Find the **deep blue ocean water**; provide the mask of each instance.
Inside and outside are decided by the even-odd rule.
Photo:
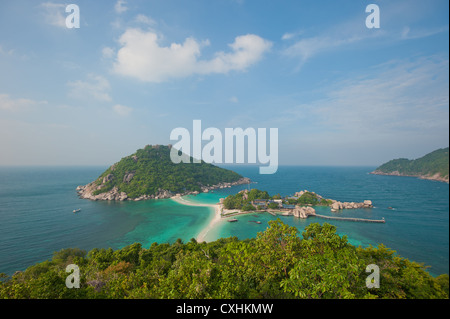
[[[77,247],[88,251],[93,248],[120,248],[138,241],[146,248],[153,243],[173,242],[178,238],[187,241],[196,236],[212,217],[211,208],[181,205],[169,199],[134,202],[111,202],[82,200],[78,198],[75,189],[78,185],[85,185],[98,177],[107,167],[0,167],[0,271],[10,275],[31,265],[51,258],[54,252],[64,248]],[[429,266],[428,271],[434,275],[449,273],[449,184],[408,177],[381,176],[368,174],[375,167],[309,167],[281,166],[275,175],[259,175],[257,167],[243,166],[230,166],[230,168],[256,182],[249,187],[265,190],[272,194],[290,195],[297,191],[306,189],[335,200],[359,202],[370,198],[376,207],[372,209],[347,210],[332,214],[328,208],[317,207],[317,212],[326,215],[378,219],[385,218],[386,224],[378,224],[328,220],[311,217],[306,220],[281,216],[282,221],[299,229],[300,234],[306,226],[313,222],[334,224],[341,235],[347,235],[351,244],[364,246],[382,244],[396,251],[402,256]],[[267,228],[267,221],[277,218],[269,214],[239,216],[237,223],[223,223],[206,238],[212,240],[222,237],[236,236],[242,239],[253,237]],[[190,196],[190,200],[215,204],[221,198],[250,186],[242,185],[195,196]],[[263,223],[259,224],[248,222],[257,219]],[[79,208],[80,212],[75,214],[71,211]]]

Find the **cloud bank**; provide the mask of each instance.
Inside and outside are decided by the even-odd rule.
[[[253,34],[249,34],[236,37],[233,43],[229,44],[231,52],[217,52],[211,60],[200,60],[202,46],[209,45],[209,41],[199,42],[193,38],[186,38],[182,44],[173,43],[168,46],[161,46],[157,34],[152,31],[130,28],[120,37],[119,42],[121,46],[117,53],[117,57],[113,67],[115,73],[136,78],[142,81],[159,83],[178,78],[184,78],[196,74],[211,74],[216,73],[225,74],[231,71],[244,71],[261,60],[263,56],[271,47],[273,43]]]

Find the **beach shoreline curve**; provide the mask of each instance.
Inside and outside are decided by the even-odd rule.
[[[198,233],[196,238],[197,242],[206,242],[205,238],[210,231],[218,226],[221,221],[221,213],[222,205],[218,204],[214,204],[198,203],[192,202],[185,199],[184,196],[176,196],[171,197],[172,200],[180,204],[190,206],[209,207],[214,209],[214,214],[212,218],[208,224]]]

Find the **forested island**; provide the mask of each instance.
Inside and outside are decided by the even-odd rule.
[[[395,159],[383,164],[370,174],[401,176],[407,176],[418,177],[424,179],[436,180],[438,181],[449,182],[449,147],[436,150],[420,158],[414,160],[410,160],[405,158]]]
[[[186,195],[207,192],[211,189],[249,183],[250,180],[230,170],[225,169],[204,162],[196,163],[180,163],[176,164],[171,161],[170,154],[172,146],[156,145],[148,145],[143,149],[139,149],[133,154],[123,158],[105,171],[94,181],[86,185],[76,187],[81,198],[96,200],[136,200],[168,198],[176,194]]]
[[[22,272],[17,272],[10,278],[0,273],[0,299],[123,299],[127,298],[178,299],[250,299],[277,298],[292,299],[297,298],[320,299],[373,299],[378,298],[401,299],[416,299],[449,298],[449,278],[446,273],[434,278],[426,271],[424,266],[399,256],[394,251],[383,246],[362,248],[349,244],[346,236],[339,236],[336,232],[336,227],[326,223],[322,225],[315,223],[308,226],[300,236],[297,229],[284,224],[279,220],[269,221],[269,227],[252,239],[239,240],[235,237],[224,238],[208,243],[198,243],[194,238],[184,244],[180,239],[172,244],[153,244],[148,248],[143,248],[139,242],[118,250],[108,249],[94,249],[88,252],[78,249],[65,249],[55,253],[52,259],[32,266]],[[366,271],[366,266],[376,264],[380,269],[379,288],[368,288],[365,283],[369,275]],[[69,275],[65,267],[75,263],[79,268],[79,288],[66,288],[66,280]]]

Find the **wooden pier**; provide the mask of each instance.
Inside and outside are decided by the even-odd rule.
[[[360,222],[379,223],[385,223],[385,222],[384,218],[380,220],[364,219],[359,218],[341,217],[326,216],[317,214],[313,215],[310,216],[315,216],[320,218],[338,220],[349,221]]]

